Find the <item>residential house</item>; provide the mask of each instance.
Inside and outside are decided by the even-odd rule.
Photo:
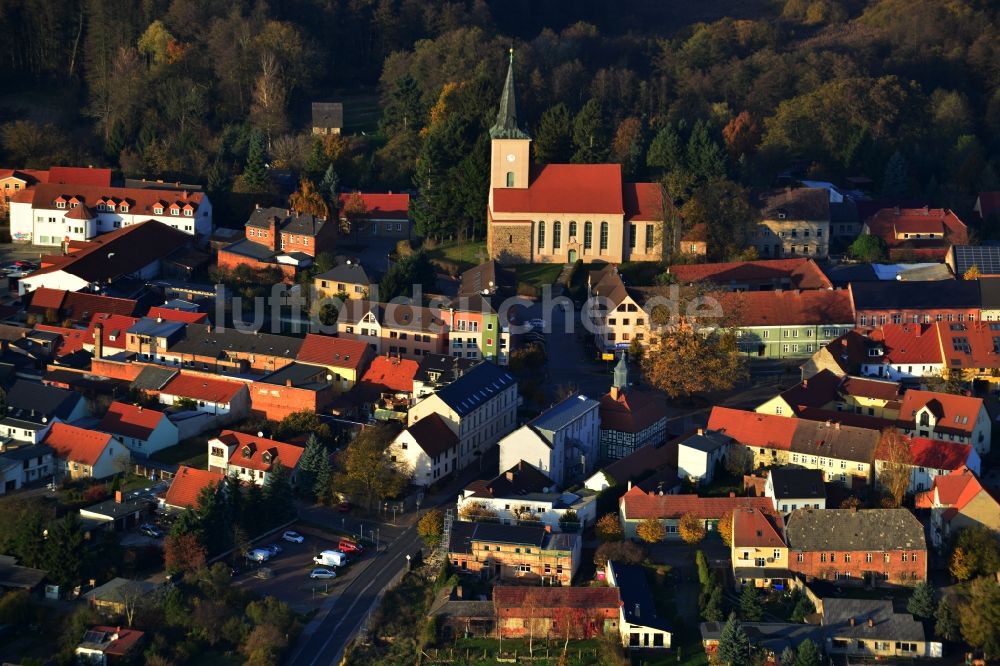
[[[115,401],[113,401],[96,429],[114,435],[136,456],[144,458],[160,450],[177,444],[179,440],[179,432],[177,426],[162,412],[151,408]]]
[[[155,505],[148,497],[137,493],[127,495],[119,490],[114,493],[113,498],[80,509],[79,514],[85,532],[93,532],[98,530],[113,531],[125,531],[138,527],[152,511]]]
[[[618,624],[623,646],[629,649],[670,649],[672,642],[672,630],[666,620],[658,616],[645,569],[641,566],[625,564],[609,560],[605,567],[605,577],[610,587],[617,588],[621,599]]]
[[[824,509],[803,508],[792,512],[786,522],[785,537],[789,552],[788,561],[791,570],[810,579],[836,581],[840,584],[893,585],[912,585],[927,579],[927,550],[923,526],[908,509]]]
[[[998,354],[1000,347],[1000,321],[981,321],[976,322],[958,323],[938,323],[937,328],[940,345],[941,376],[949,378],[955,378],[963,382],[974,382],[977,390],[991,389],[996,383],[1000,383],[1000,362]]]
[[[197,324],[184,324],[176,335],[164,333],[176,331],[173,327],[178,322],[157,322],[163,332],[154,337],[149,331],[142,336],[128,336],[128,351],[139,353],[140,359],[145,352],[151,361],[172,366],[221,374],[269,373],[293,362],[296,358],[304,342],[301,338],[258,332],[252,334],[236,328]],[[154,355],[150,350],[155,349]]]
[[[343,103],[339,102],[312,102],[312,119],[311,126],[313,135],[326,135],[330,134],[339,135],[344,127],[344,114]]]
[[[9,440],[34,444],[42,441],[52,424],[59,422],[74,422],[88,415],[86,400],[77,392],[25,380],[19,379],[7,389],[5,398],[6,404],[5,416],[0,420],[0,437]]]
[[[12,169],[0,169],[0,216],[6,221],[8,217],[10,200],[13,196],[33,187],[41,182],[47,182],[49,173],[44,170]],[[14,242],[31,240],[22,236],[12,237]]]
[[[250,398],[246,382],[219,379],[204,375],[181,372],[175,375],[160,388],[158,398],[161,404],[182,407],[211,416],[216,423],[225,424],[245,418],[250,412]]]
[[[824,636],[821,628],[811,624],[776,622],[741,622],[742,627],[752,645],[763,653],[766,659],[764,663],[783,666],[791,666],[780,661],[780,656],[788,649],[797,650],[801,644],[808,640],[821,649],[824,643]],[[720,639],[726,622],[710,621],[699,624],[704,650],[710,661],[715,661]]]
[[[102,626],[93,626],[85,633],[81,642],[76,646],[75,653],[81,663],[105,666],[110,663],[125,662],[137,654],[144,636],[144,632],[129,628]]]
[[[921,437],[912,437],[905,440],[909,453],[909,459],[901,461],[897,460],[889,462],[888,442],[882,441],[876,452],[875,468],[876,476],[880,476],[887,466],[904,464],[909,470],[910,482],[907,491],[911,493],[918,493],[931,487],[936,476],[947,475],[959,469],[968,469],[976,474],[980,473],[981,463],[980,456],[971,444],[962,444]]]
[[[388,356],[376,356],[356,387],[359,398],[373,417],[378,420],[396,419],[405,421],[414,391],[414,379],[419,367],[417,361]]]
[[[68,322],[72,325],[88,324],[97,313],[132,317],[138,308],[138,302],[132,299],[118,298],[97,294],[40,287],[30,293],[30,302],[26,308],[27,313],[38,315],[39,320],[47,323]]]
[[[469,505],[484,505],[496,513],[498,521],[505,524],[522,524],[539,523],[554,531],[581,531],[596,521],[596,493],[588,490],[561,491],[556,483],[533,465],[520,461],[490,481],[478,480],[466,486],[458,500],[457,509],[460,516]]]
[[[826,509],[826,493],[823,470],[817,469],[809,469],[794,465],[770,468],[765,485],[764,496],[771,499],[774,510],[785,516],[800,508],[811,507],[815,509]]]
[[[415,400],[430,394],[454,381],[467,371],[482,361],[478,360],[442,354],[428,354],[422,356],[417,370],[412,380],[412,393]]]
[[[371,279],[363,266],[358,261],[346,260],[333,268],[315,276],[313,281],[314,293],[314,298],[339,298],[363,300],[367,300],[375,282]]]
[[[707,531],[716,531],[719,520],[728,512],[742,507],[759,508],[768,512],[772,511],[770,499],[762,497],[737,497],[732,494],[728,497],[701,497],[694,495],[677,495],[648,493],[634,485],[619,499],[619,514],[626,538],[633,539],[637,538],[636,530],[641,521],[652,518],[660,521],[665,527],[667,540],[679,539],[678,524],[681,517],[686,514],[692,514],[702,521]]]
[[[427,487],[456,472],[459,456],[458,451],[460,442],[458,436],[441,416],[435,413],[431,413],[402,430],[389,446],[389,454],[392,461],[403,464],[411,475],[411,482],[416,485]]]
[[[969,239],[966,225],[950,209],[932,209],[927,206],[920,208],[903,208],[897,206],[879,210],[863,224],[862,233],[876,236],[882,239],[888,248],[890,259],[895,260],[924,261],[942,261],[951,245],[966,245]]]
[[[41,183],[12,197],[9,205],[11,233],[36,245],[47,246],[60,246],[71,241],[88,241],[99,235],[147,222],[151,220],[190,235],[210,236],[213,230],[212,205],[205,193],[198,191],[185,192],[147,188],[127,188],[98,185],[50,183]]]
[[[428,618],[433,618],[440,636],[445,639],[461,636],[470,637],[491,637],[496,635],[496,610],[492,601],[479,599],[479,595],[467,594],[463,585],[455,585],[443,588],[431,603],[428,613]]]
[[[680,252],[685,255],[699,257],[703,257],[707,255],[707,243],[708,239],[707,226],[705,223],[698,223],[693,226],[684,233],[680,240]]]
[[[409,410],[407,416],[408,426],[435,412],[441,416],[460,440],[458,463],[460,469],[476,461],[487,450],[514,429],[518,400],[517,383],[509,373],[489,362],[483,362],[467,372],[450,384],[416,402]]]
[[[992,433],[992,423],[982,399],[968,396],[910,389],[904,395],[899,414],[898,426],[908,435],[952,442],[971,444],[981,454],[989,453]]]
[[[54,423],[42,442],[54,449],[59,473],[73,479],[84,478],[104,479],[122,471],[121,459],[129,457],[129,451],[119,440],[110,434],[93,431],[63,423]]]
[[[930,509],[929,535],[932,544],[938,548],[947,543],[951,536],[963,528],[973,526],[983,526],[996,533],[1000,533],[1000,501],[994,493],[984,487],[973,471],[966,468],[959,468],[947,474],[935,476],[930,489],[917,495],[915,499],[916,509]]]
[[[976,281],[904,281],[892,280],[887,281],[851,283],[848,288],[855,317],[857,328],[868,330],[889,324],[947,322],[978,321],[981,309],[980,284]]]
[[[716,292],[709,295],[720,305],[725,322],[737,328],[739,350],[748,356],[766,358],[806,358],[835,338],[854,327],[854,318],[848,290],[811,290],[728,292]]]
[[[840,376],[828,370],[823,370],[761,404],[754,410],[760,413],[788,416],[807,416],[813,418],[828,416],[836,418],[835,413],[853,414],[891,421],[898,417],[902,396],[901,386],[896,382],[871,379],[848,375]],[[831,411],[835,414],[824,414]]]
[[[332,377],[331,381],[336,392],[345,392],[355,386],[369,366],[374,355],[368,346],[361,342],[325,335],[309,333],[305,337],[295,358],[297,362],[323,366]]]
[[[614,460],[623,458],[648,445],[657,445],[666,441],[666,431],[669,412],[666,397],[663,393],[633,387],[630,383],[626,354],[622,353],[614,371],[614,377],[611,390],[600,398],[599,416],[600,424],[600,442],[599,459],[604,460]]]
[[[355,243],[365,243],[378,238],[401,239],[409,239],[413,233],[409,214],[410,202],[410,195],[405,193],[365,193],[355,192],[339,194],[339,207],[341,223],[347,228],[349,235]]]
[[[133,580],[116,576],[107,582],[92,589],[82,595],[86,603],[100,613],[112,617],[125,615],[125,602],[130,598],[137,598],[146,597],[154,593],[157,589],[156,585],[148,581],[140,580]]]
[[[620,276],[616,265],[610,264],[599,270],[589,272],[588,285],[592,300],[591,311],[585,314],[591,318],[596,347],[605,353],[606,360],[613,360],[613,356],[607,356],[617,350],[628,350],[633,340],[644,346],[649,343],[650,323],[650,314],[644,308],[645,298],[640,291],[626,286]]]
[[[569,586],[580,564],[582,537],[578,534],[552,532],[543,526],[507,525],[498,523],[455,521],[451,527],[448,548],[448,558],[451,564],[460,574],[469,573],[478,574],[487,579],[514,580],[535,584]]]
[[[498,586],[493,588],[493,600],[496,611],[497,628],[505,638],[590,639],[607,634],[617,635],[621,600],[617,588]]]
[[[217,488],[224,479],[224,475],[221,471],[203,470],[180,464],[169,487],[160,500],[161,506],[169,510],[182,511],[188,508],[196,508],[199,497],[205,488]]]
[[[501,321],[499,313],[503,308],[503,299],[498,293],[486,294],[460,295],[450,300],[441,314],[447,328],[447,340],[448,352],[454,357],[479,358],[490,360],[502,366],[507,365],[511,348],[510,330],[505,321]]]
[[[732,511],[732,534],[730,550],[733,575],[739,587],[750,585],[767,588],[785,589],[791,576],[788,561],[788,550],[783,537],[784,524],[781,515],[763,511],[758,508],[740,508]]]
[[[728,436],[698,427],[696,431],[680,438],[677,442],[677,466],[679,476],[698,484],[710,484],[716,471],[724,462],[730,447],[731,440]]]
[[[0,495],[6,494],[18,490],[26,485],[52,476],[55,470],[54,457],[54,450],[46,444],[25,444],[14,446],[0,446]]]
[[[341,391],[341,384],[335,381],[328,369],[322,366],[293,362],[261,378],[254,380],[250,386],[251,414],[271,420],[279,421],[293,413],[305,411],[319,413],[323,413]]]
[[[848,661],[862,660],[905,659],[942,656],[941,645],[927,640],[923,623],[907,613],[896,613],[892,599],[823,598],[822,626],[825,637],[824,651],[833,659],[846,657]]]
[[[956,278],[961,278],[971,270],[978,277],[1000,277],[1000,247],[989,245],[952,245],[948,248],[944,261]]]
[[[751,242],[762,258],[778,258],[788,256],[803,256],[824,258],[828,255],[830,234],[830,205],[827,191],[820,188],[787,188],[766,193],[761,198],[762,219],[752,236]]]
[[[800,257],[799,258],[741,261],[736,262],[671,265],[667,270],[680,284],[693,284],[697,283],[711,285],[726,291],[760,291],[833,289],[833,284],[812,258]]]
[[[389,354],[416,359],[428,353],[442,354],[446,351],[448,339],[448,328],[442,309],[424,307],[398,303],[375,303],[363,300],[348,300],[342,306],[337,321],[338,337],[361,341],[369,344],[376,354]]]
[[[579,394],[574,394],[564,399],[521,427],[500,439],[500,469],[508,469],[521,460],[531,463],[561,486],[583,480],[593,469],[597,459],[599,439],[599,402]]]
[[[0,589],[9,590],[24,590],[28,592],[38,590],[48,574],[45,570],[18,565],[15,557],[7,555],[0,555]]]
[[[677,474],[677,449],[675,440],[657,445],[651,445],[638,448],[634,452],[599,469],[584,482],[584,487],[598,492],[611,488],[619,488],[623,494],[629,484],[635,484],[652,476],[656,476],[665,470],[672,474],[673,484],[659,488],[663,492],[675,492],[680,485],[680,480]]]
[[[263,486],[278,464],[288,472],[292,483],[296,483],[298,462],[303,451],[302,447],[263,437],[224,429],[218,436],[208,441],[208,470],[228,475],[234,474],[241,480]]]
[[[490,296],[511,297],[516,295],[517,287],[517,281],[515,271],[500,265],[496,260],[490,259],[461,273],[458,295],[462,296],[485,295]]]
[[[22,296],[42,287],[73,292],[84,290],[96,291],[115,284],[120,280],[151,280],[161,275],[164,262],[176,253],[190,246],[193,240],[191,235],[155,220],[150,220],[110,232],[87,242],[71,243],[67,253],[43,257],[40,261],[40,268],[18,282],[18,293]]]
[[[336,243],[337,231],[335,223],[309,213],[275,207],[263,208],[258,206],[251,214],[245,225],[245,238],[219,250],[217,262],[220,269],[233,270],[242,264],[256,270],[277,269],[286,280],[293,279],[298,270],[310,266],[318,254],[333,251]]]
[[[888,323],[868,333],[864,356],[860,366],[861,375],[881,377],[894,381],[918,381],[926,377],[943,375],[944,369],[940,335],[941,324],[908,323],[900,324]]]

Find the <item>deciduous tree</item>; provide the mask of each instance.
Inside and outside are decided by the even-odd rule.
[[[595,551],[594,562],[599,568],[603,568],[607,562],[610,560],[627,564],[640,564],[646,559],[646,551],[641,545],[628,541],[615,541],[601,544]]]
[[[164,549],[164,557],[166,570],[171,573],[184,573],[191,572],[204,567],[206,563],[207,554],[205,549],[195,534],[172,534],[165,538]]]
[[[440,542],[443,535],[443,528],[444,514],[438,509],[431,509],[422,516],[418,523],[418,533],[427,545],[432,548],[436,547]]]
[[[960,613],[961,634],[970,645],[983,651],[988,660],[1000,657],[1000,585],[993,577],[984,577],[976,580],[971,585],[967,603],[962,606]]]
[[[732,542],[733,522],[733,511],[730,510],[723,514],[718,523],[717,529],[723,541],[727,546],[731,546]]]
[[[363,429],[358,435],[346,448],[340,458],[340,471],[335,476],[334,484],[351,496],[359,497],[369,509],[378,502],[397,495],[405,488],[412,472],[399,463],[391,460],[385,451],[394,434],[388,426],[374,426]]]
[[[595,524],[595,533],[599,540],[603,542],[619,541],[624,538],[624,531],[616,513],[608,513],[601,517]]]
[[[887,248],[885,242],[881,237],[870,234],[861,234],[851,244],[848,251],[851,257],[858,261],[866,263],[874,263],[885,260],[888,255]]]
[[[326,202],[321,194],[316,188],[312,181],[307,178],[302,178],[298,190],[290,195],[289,202],[292,208],[302,214],[310,214],[318,218],[325,218],[329,217],[329,210]]]
[[[688,325],[681,325],[654,334],[649,351],[642,359],[643,372],[648,382],[672,398],[686,398],[698,391],[729,390],[746,375],[745,361],[736,347],[731,332],[725,331],[704,334]]]
[[[663,540],[666,535],[666,530],[660,521],[654,518],[648,518],[641,521],[636,529],[637,536],[644,542],[650,544],[654,544]]]
[[[894,428],[889,428],[882,432],[877,450],[877,459],[881,461],[881,468],[879,472],[879,483],[884,488],[892,502],[892,506],[900,506],[908,491],[911,477],[913,460],[908,441],[904,435]]]
[[[749,156],[756,152],[761,140],[762,128],[755,118],[748,111],[744,110],[729,121],[723,129],[723,136],[729,156],[735,160],[744,155]]]
[[[685,513],[680,518],[678,522],[678,533],[685,542],[692,545],[696,544],[703,540],[706,534],[704,522],[701,518],[691,513]]]
[[[989,528],[979,525],[962,528],[957,534],[951,562],[953,575],[960,580],[965,580],[980,575],[992,575],[1000,570],[1000,544]],[[956,566],[956,560],[960,562],[961,566]]]
[[[487,503],[483,501],[464,502],[459,511],[459,515],[461,519],[470,521],[489,522],[496,522],[499,518],[499,514]]]

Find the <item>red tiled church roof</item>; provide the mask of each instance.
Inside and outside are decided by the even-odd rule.
[[[493,211],[507,213],[551,213],[624,215],[621,166],[617,164],[550,164],[533,167],[529,188],[493,188]]]

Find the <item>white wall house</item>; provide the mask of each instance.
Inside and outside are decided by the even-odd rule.
[[[163,449],[175,445],[179,442],[179,432],[177,426],[171,422],[165,413],[152,409],[116,401],[112,403],[98,426],[99,430],[115,435],[134,455],[143,458]]]
[[[917,390],[912,389],[905,392],[899,413],[899,425],[906,434],[912,437],[920,437],[952,442],[971,444],[981,454],[989,453],[991,444],[992,422],[981,398]]]
[[[0,453],[0,496],[19,489],[24,485],[52,476],[55,469],[53,451],[49,446],[32,444],[3,449]]]
[[[909,493],[918,493],[932,488],[935,477],[949,474],[964,467],[970,470],[978,476],[981,470],[981,457],[971,444],[961,444],[925,438],[911,438],[909,445],[911,460],[909,466],[910,476]],[[876,458],[874,465],[876,477],[880,477],[887,465],[886,461]]]
[[[509,469],[522,460],[531,464],[551,478],[561,487],[583,480],[595,467],[599,451],[600,435],[599,402],[576,393],[557,404],[500,441],[500,470]]]
[[[619,588],[621,603],[619,622],[619,630],[623,647],[631,649],[669,649],[672,641],[672,634],[665,620],[658,617],[655,606],[644,571],[641,566],[621,564],[609,560],[605,567],[605,577],[609,586]]]
[[[158,397],[160,404],[173,406],[184,399],[195,401],[190,409],[199,413],[208,415],[214,418],[216,424],[224,425],[248,417],[250,410],[250,399],[247,385],[236,381],[230,381],[199,377],[183,374],[175,377],[162,388]]]
[[[246,433],[224,430],[219,436],[208,441],[208,471],[220,472],[226,476],[235,475],[242,481],[264,486],[277,462],[289,473],[291,482],[295,484],[297,477],[298,463],[304,449],[302,447]]]
[[[465,506],[471,503],[484,504],[496,512],[501,523],[506,524],[529,524],[534,520],[556,532],[564,531],[560,519],[570,511],[576,513],[576,522],[570,526],[571,531],[581,531],[596,522],[596,493],[578,493],[563,491],[533,493],[500,497],[482,497],[466,489],[458,499],[457,508],[460,515]]]
[[[437,414],[430,414],[414,423],[399,433],[390,445],[388,453],[392,461],[404,465],[412,474],[411,479],[413,484],[426,487],[451,474],[455,471],[458,460],[459,439],[442,417]]]
[[[784,516],[800,508],[826,509],[826,501],[824,471],[817,469],[808,469],[795,466],[776,467],[769,471],[765,485],[764,496],[771,499],[773,508]]]
[[[724,461],[729,448],[729,438],[721,434],[699,428],[694,434],[678,443],[678,475],[682,478],[688,478],[695,482],[706,484],[712,481],[716,467]]]

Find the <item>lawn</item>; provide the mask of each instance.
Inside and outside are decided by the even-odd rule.
[[[513,267],[515,272],[518,285],[527,284],[540,291],[543,285],[550,284],[554,284],[560,273],[564,269],[564,264],[556,263],[541,263],[537,264],[520,264]]]
[[[457,264],[459,271],[463,271],[473,267],[485,261],[488,256],[486,249],[486,240],[478,241],[451,241],[443,243],[428,251],[428,258],[449,261]]]
[[[185,440],[174,446],[158,451],[150,456],[153,460],[170,464],[182,464],[192,467],[203,469],[207,468],[208,457],[207,442],[218,434],[213,432],[212,434],[205,434]]]
[[[152,486],[155,483],[145,476],[130,474],[123,484],[122,489],[123,493],[125,493]]]

